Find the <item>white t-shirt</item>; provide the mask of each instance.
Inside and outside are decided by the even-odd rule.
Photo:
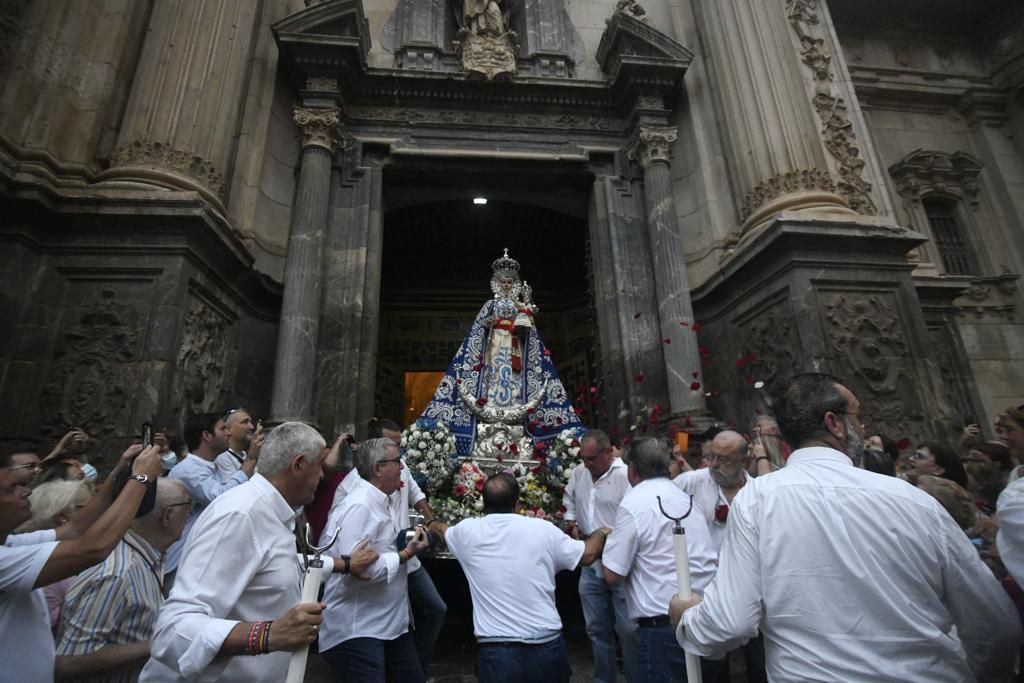
[[[691,497],[683,492],[666,477],[641,481],[622,498],[614,526],[603,551],[604,567],[626,578],[625,589],[628,616],[632,619],[667,615],[670,601],[677,592],[677,583],[673,539],[674,523],[660,512],[658,496],[668,514],[683,515],[690,506]],[[699,507],[694,505],[692,511],[682,522],[685,533],[692,590],[701,593],[717,569],[717,554],[712,547],[707,524]]]
[[[42,590],[33,587],[42,569],[57,545],[55,530],[46,530],[8,536],[5,544],[0,547],[0,645],[5,653],[3,666],[0,666],[0,682],[22,683],[30,681],[53,681],[55,651],[45,597]]]
[[[552,638],[560,632],[562,624],[555,606],[555,574],[562,570],[572,570],[579,564],[584,552],[584,542],[573,539],[549,522],[512,513],[502,514],[489,514],[481,518],[464,520],[448,529],[445,536],[446,545],[460,563],[469,583],[473,604],[474,632],[477,638],[539,642]]]

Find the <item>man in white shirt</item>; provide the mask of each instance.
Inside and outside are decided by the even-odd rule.
[[[285,680],[291,650],[307,647],[315,640],[320,627],[322,604],[301,603],[301,569],[296,552],[293,532],[297,508],[310,501],[322,474],[322,462],[326,454],[324,440],[311,426],[287,421],[273,430],[266,439],[260,461],[261,473],[213,500],[195,524],[184,551],[173,590],[160,611],[151,644],[152,657],[143,670],[140,681],[249,683],[254,682],[279,683]],[[351,557],[325,564],[325,572],[359,572],[376,559],[376,553],[357,546]]]
[[[630,488],[626,465],[617,457],[607,435],[599,430],[588,430],[580,439],[580,457],[582,461],[573,471],[564,493],[565,519],[571,522],[570,531],[574,538],[587,537],[599,528],[612,528],[622,498]],[[627,616],[624,585],[611,586],[604,579],[602,564],[599,560],[581,569],[579,592],[588,636],[592,643],[594,662],[594,682],[599,683],[615,683],[618,674],[615,641],[616,633],[621,645],[627,680],[637,682],[641,680],[636,673],[636,623]]]
[[[702,599],[672,599],[672,621],[681,619],[676,638],[689,651],[706,655],[728,651],[760,629],[764,636],[769,678],[774,681],[928,681],[932,683],[1009,680],[1021,638],[1020,622],[1011,602],[958,526],[935,499],[903,481],[854,467],[863,452],[862,406],[855,396],[835,378],[819,374],[795,376],[774,408],[785,440],[797,447],[781,471],[749,482],[733,500],[719,570]]]
[[[690,496],[682,492],[667,476],[671,459],[669,446],[659,438],[644,437],[630,442],[625,456],[629,480],[633,487],[622,499],[615,521],[614,532],[608,542],[603,558],[605,580],[612,585],[625,581],[628,616],[637,622],[638,680],[651,683],[682,680],[685,675],[685,654],[676,642],[668,619],[667,602],[676,592],[677,585],[673,543],[673,522],[662,513],[662,509],[676,518],[690,512],[683,521],[689,556],[689,571],[694,589],[702,589],[714,574],[716,559],[703,513]]]
[[[462,567],[469,584],[473,605],[474,632],[478,642],[477,674],[481,683],[567,683],[571,673],[561,632],[562,624],[555,605],[555,573],[590,564],[600,557],[609,529],[596,529],[585,542],[573,539],[549,522],[517,514],[519,488],[515,478],[504,472],[487,479],[483,492],[484,517],[464,520],[449,528],[438,521],[431,525],[431,531],[439,533]]]
[[[674,483],[693,498],[695,504],[703,513],[708,526],[712,547],[716,557],[720,554],[730,507],[735,497],[746,484],[753,479],[748,472],[751,461],[751,448],[744,436],[734,431],[726,430],[717,434],[707,445],[705,456],[706,467],[682,473],[673,479]],[[765,671],[763,639],[759,635],[743,645],[747,683],[760,683],[767,680]],[[719,680],[728,680],[729,673],[728,656],[720,664]]]
[[[328,579],[324,594],[324,623],[319,645],[322,655],[334,668],[340,679],[370,683],[394,680],[409,683],[423,682],[425,678],[410,631],[407,571],[409,559],[428,547],[426,535],[420,528],[413,540],[400,551],[396,544],[399,536],[408,526],[408,514],[403,523],[396,520],[389,508],[389,496],[400,489],[403,465],[397,445],[387,438],[377,438],[364,441],[354,456],[360,479],[354,480],[340,504],[332,509],[324,530],[325,538],[340,529],[340,534],[328,554],[349,552],[366,537],[379,557],[365,573],[364,581],[348,576],[333,576]]]
[[[165,570],[168,586],[172,584],[185,545],[195,522],[205,509],[218,496],[230,489],[248,481],[255,471],[256,461],[252,458],[242,464],[241,468],[225,480],[219,476],[215,463],[217,456],[227,448],[228,438],[224,420],[215,414],[200,414],[189,418],[183,433],[190,453],[170,471],[169,476],[183,483],[195,506],[190,513],[181,539],[169,548],[166,555]]]
[[[39,473],[38,462],[13,463],[10,454],[0,459],[0,639],[4,654],[4,664],[0,668],[0,682],[52,681],[54,677],[54,645],[46,602],[42,587],[73,576],[103,560],[114,548],[131,524],[149,486],[154,484],[161,470],[159,448],[136,445],[126,450],[114,471],[89,502],[67,524],[55,529],[11,536],[11,531],[31,518],[28,482]],[[114,474],[124,467],[131,467],[132,474],[117,497],[113,497]]]
[[[239,471],[248,458],[258,458],[259,450],[263,443],[262,426],[258,427],[254,424],[251,416],[243,407],[227,410],[223,417],[227,438],[227,448],[216,457],[215,464],[219,476],[222,481],[226,481],[235,473]]]

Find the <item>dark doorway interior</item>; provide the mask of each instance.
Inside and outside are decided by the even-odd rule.
[[[501,172],[467,168],[386,170],[385,175],[380,329],[377,370],[376,413],[407,424],[419,415],[405,414],[411,401],[406,395],[406,373],[444,371],[482,304],[490,297],[491,263],[506,249],[521,265],[520,276],[531,284],[538,307],[537,326],[570,393],[590,384],[593,375],[594,341],[587,257],[587,203],[591,180],[578,173],[555,174],[511,166]],[[478,196],[488,201],[483,205],[472,202]]]

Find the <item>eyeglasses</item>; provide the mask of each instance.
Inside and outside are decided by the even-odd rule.
[[[189,511],[193,510],[195,506],[194,501],[190,500],[181,502],[168,505],[167,509],[180,506],[188,506]]]
[[[227,421],[230,416],[237,412],[246,410],[242,406],[237,408],[229,409],[223,414],[221,420]]]
[[[382,464],[394,462],[400,462],[402,458],[398,457],[394,457],[396,458],[392,458],[382,459],[378,461],[377,460],[377,464]]]
[[[12,471],[19,470],[28,469],[35,473],[41,472],[42,468],[40,462],[31,462],[18,465],[10,466],[5,468]]]
[[[928,453],[917,452],[912,455],[913,460],[926,460],[933,459],[932,455]]]

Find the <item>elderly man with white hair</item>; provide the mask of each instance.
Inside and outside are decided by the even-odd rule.
[[[187,542],[172,592],[159,615],[152,643],[152,657],[141,674],[140,681],[280,682],[286,678],[290,651],[306,647],[317,638],[323,605],[316,603],[299,603],[301,592],[300,570],[293,533],[297,509],[310,501],[322,475],[322,463],[326,453],[324,440],[312,427],[298,422],[285,422],[273,430],[265,440],[260,459],[260,471],[247,482],[217,497],[196,521]],[[348,560],[340,559],[324,569],[358,574],[377,558],[376,553],[358,545]]]
[[[58,679],[98,678],[107,681],[135,680],[149,657],[149,642],[164,595],[162,591],[163,557],[168,547],[181,536],[192,504],[184,485],[179,481],[164,477],[157,480],[157,490],[153,509],[135,520],[123,539],[103,562],[79,574],[70,587],[62,613],[55,668]]]

